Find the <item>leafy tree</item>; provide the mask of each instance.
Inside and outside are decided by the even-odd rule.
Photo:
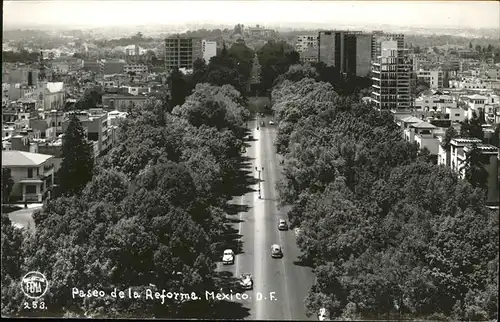
[[[476,113],[474,111],[472,119],[465,119],[461,124],[460,135],[461,137],[472,138],[477,138],[482,140],[484,137],[484,133],[482,129],[481,123]]]
[[[448,128],[447,128],[442,142],[441,143],[441,147],[448,153],[450,153],[451,146],[450,143],[452,139],[458,136],[458,134],[454,127],[452,126]],[[450,160],[447,155],[446,165],[449,166]]]
[[[7,316],[13,316],[23,307],[20,303],[24,296],[19,287],[19,282],[22,277],[22,264],[23,256],[22,252],[23,248],[22,246],[24,237],[21,230],[13,226],[7,214],[2,214],[1,221],[1,265],[2,311],[2,315]]]
[[[487,184],[488,174],[485,168],[483,161],[483,157],[481,152],[477,146],[477,144],[473,143],[470,148],[469,152],[466,153],[466,158],[462,167],[465,172],[465,177],[467,181],[471,183],[472,186],[476,188],[487,189]]]
[[[11,175],[11,169],[7,168],[2,168],[2,199],[3,203],[8,203],[10,196],[14,183],[14,182]]]
[[[62,156],[63,160],[62,161],[59,176],[60,174],[60,185],[62,192],[67,195],[74,195],[80,193],[85,186],[92,178],[93,164],[93,159],[91,147],[85,136],[85,133],[81,123],[76,115],[72,113],[68,127],[65,132],[63,137]]]
[[[175,106],[179,106],[184,104],[186,96],[188,95],[188,86],[185,80],[183,75],[178,69],[174,69],[168,78],[168,82],[171,94],[171,98],[168,104],[170,112]]]
[[[298,63],[297,59],[297,55],[291,53],[294,51],[292,47],[284,42],[280,42],[268,41],[257,53],[260,64],[262,67],[261,77],[262,91],[270,91],[277,77],[286,72],[291,65]]]
[[[74,109],[79,110],[86,110],[94,108],[99,104],[102,104],[102,99],[103,91],[101,87],[100,86],[96,86],[85,90],[84,94],[83,94],[82,98],[77,101],[74,106]]]

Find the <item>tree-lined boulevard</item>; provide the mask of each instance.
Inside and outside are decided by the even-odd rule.
[[[199,61],[190,77],[174,70],[169,79],[170,92],[148,99],[145,105],[132,108],[119,127],[120,142],[92,166],[81,123],[74,117],[64,138],[59,195],[46,201],[42,209],[34,214],[35,232],[13,228],[7,215],[2,215],[2,315],[7,316],[30,316],[138,318],[177,318],[313,320],[322,308],[333,319],[387,319],[484,320],[497,319],[498,253],[498,214],[486,210],[484,183],[478,175],[481,161],[473,154],[467,156],[473,164],[466,170],[466,180],[459,179],[450,169],[431,164],[428,155],[403,139],[391,113],[376,110],[361,101],[370,80],[342,77],[335,68],[297,63],[297,53],[281,42],[269,42],[256,53],[242,44],[226,48],[207,65]],[[47,309],[28,309],[19,282],[28,271],[42,272],[51,284],[43,299]],[[239,300],[231,295],[241,292],[238,277],[245,272],[253,276],[253,290],[244,291],[249,300]],[[249,88],[248,82],[256,56],[263,71],[259,88]],[[223,250],[230,249],[236,254],[233,266],[221,264]],[[284,258],[271,258],[272,244],[281,244]],[[278,231],[278,220],[287,219],[291,229]],[[115,291],[143,296],[117,298]],[[462,133],[477,131],[474,121]],[[449,130],[444,145],[457,134]],[[254,99],[254,91],[266,96]],[[165,294],[180,293],[179,299]]]

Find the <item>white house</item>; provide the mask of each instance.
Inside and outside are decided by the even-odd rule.
[[[18,151],[2,151],[2,168],[7,168],[11,170],[11,174],[14,184],[11,194],[11,198],[23,201],[41,202],[48,196],[50,196],[50,190],[54,182],[54,165],[53,161],[54,157],[51,155]]]

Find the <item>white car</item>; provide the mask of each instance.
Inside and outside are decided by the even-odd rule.
[[[231,249],[227,249],[223,251],[222,261],[224,265],[230,265],[234,264],[234,253]]]
[[[277,244],[273,244],[271,247],[271,254],[272,258],[282,258],[283,256],[283,254],[281,246]]]
[[[253,289],[253,282],[251,274],[245,273],[240,275],[240,286],[244,289],[249,290]]]
[[[270,120],[272,121],[269,121],[269,125],[274,125],[274,121]]]

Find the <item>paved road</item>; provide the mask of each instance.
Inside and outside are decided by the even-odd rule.
[[[306,318],[304,300],[314,280],[314,276],[310,268],[296,265],[300,252],[296,245],[296,238],[293,230],[279,232],[277,228],[279,218],[286,218],[286,211],[277,207],[277,193],[275,187],[281,172],[278,156],[275,151],[274,142],[276,135],[276,127],[267,125],[256,131],[257,120],[249,123],[255,139],[245,153],[251,160],[254,177],[259,178],[255,166],[259,168],[264,167],[261,177],[262,181],[260,185],[262,197],[260,200],[258,192],[251,192],[241,197],[236,198],[235,202],[249,206],[249,211],[238,214],[242,221],[234,226],[241,234],[243,253],[237,255],[235,265],[222,267],[221,270],[230,271],[236,276],[246,272],[251,273],[254,278],[254,289],[247,292],[251,299],[242,302],[244,306],[250,309],[250,315],[246,319],[293,320],[314,320],[314,317]],[[284,256],[281,260],[271,258],[271,244],[282,244]],[[258,184],[253,188],[258,189]]]
[[[28,208],[19,210],[9,213],[9,218],[14,226],[21,228],[27,228],[34,232],[35,230],[35,224],[32,215],[36,210],[41,209],[42,204],[30,204]]]

